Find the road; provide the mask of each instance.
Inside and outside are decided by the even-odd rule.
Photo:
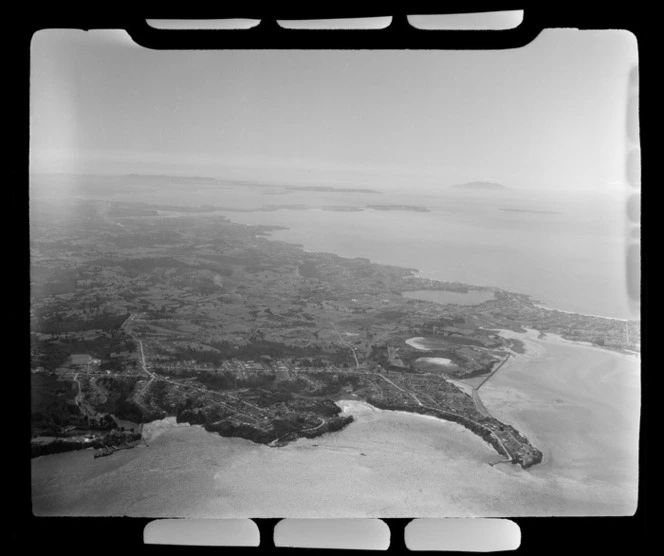
[[[303,429],[299,432],[304,432],[316,430],[325,424],[325,420],[318,418],[320,421],[320,423],[315,427],[304,429]]]
[[[398,389],[411,396],[421,407],[435,411],[444,411],[443,409],[424,405],[420,401],[414,394],[400,387],[383,375],[379,373],[376,373],[385,380]],[[483,429],[495,438],[506,454],[510,453],[505,446],[499,436],[494,431],[475,421],[469,420],[476,426]],[[476,389],[473,389],[473,398],[475,405],[479,412],[488,417],[492,417],[491,416],[483,405],[477,394]],[[508,433],[517,444],[519,443],[509,431]],[[511,456],[506,456],[510,458],[503,461],[512,461]],[[479,409],[480,407],[484,410],[483,411]]]
[[[139,345],[140,349],[142,362],[141,365],[142,370],[143,370],[149,375],[153,378],[157,377],[151,372],[147,369],[147,366],[144,353],[143,344],[141,340],[138,340]]]
[[[79,381],[78,380],[78,373],[76,373],[73,378],[72,380],[78,385],[78,392],[75,398],[75,402],[77,406],[80,406],[80,401],[82,393],[81,390],[81,385]]]
[[[335,324],[331,323],[335,333],[339,336],[340,342],[347,347],[349,347],[352,351],[356,364],[356,369],[360,366],[359,362],[357,357],[356,352],[353,346],[345,341],[343,339],[341,335],[336,328]]]
[[[82,413],[84,415],[90,418],[94,418],[96,416],[96,412],[87,405],[83,404],[82,401],[83,397],[81,384],[78,378],[79,373],[75,373],[71,381],[76,382],[78,388],[78,392],[75,398],[75,403]]]
[[[237,402],[244,404],[254,409],[263,414],[267,413],[263,409],[229,394],[226,394],[205,388],[200,388],[184,383],[172,380],[154,373],[148,369],[144,351],[143,342],[128,331],[127,332],[138,342],[141,355],[141,362],[139,365],[144,372],[150,376],[150,380],[136,397],[137,402],[145,409],[145,407],[140,402],[141,397],[154,380],[159,380],[181,387],[193,389],[202,393],[230,398]],[[222,401],[217,401],[207,406],[215,404],[221,405],[234,412],[237,412],[237,408],[230,405],[226,402]]]
[[[507,361],[511,356],[513,354],[509,353],[508,353],[504,360],[473,390],[479,390],[483,384],[489,380]]]
[[[176,381],[155,374],[148,369],[143,342],[130,334],[138,342],[141,355],[139,367],[151,378],[136,397],[138,404],[144,407],[140,399],[154,380],[162,380],[177,386],[190,388],[205,394],[232,400],[237,403],[247,405],[265,415],[265,410],[232,395]],[[489,413],[483,405],[477,393],[477,389],[496,372],[500,369],[510,356],[510,353],[477,388],[473,388],[473,398],[476,407],[480,413],[490,417]],[[445,411],[442,409],[424,405],[415,394],[404,389],[382,374],[376,373],[386,382],[408,395],[421,407],[435,411]],[[355,349],[352,345],[345,341],[337,329],[334,323],[331,323],[333,329],[339,338],[341,344],[351,349],[356,363],[356,373],[360,366]],[[497,441],[506,454],[510,454],[501,440],[494,432],[480,424],[472,421],[477,426],[489,432]],[[238,408],[230,405],[225,401],[218,400],[209,404],[205,407],[218,404],[223,406],[236,413]],[[315,427],[302,430],[304,432],[313,431],[323,426],[325,421],[319,418],[321,422]],[[78,405],[81,390],[77,372],[74,378],[79,387],[79,393],[75,399]],[[504,461],[512,461],[511,457]]]
[[[396,388],[400,390],[413,398],[419,405],[424,407],[423,405],[417,397],[412,393],[400,387],[389,379],[383,375],[377,372],[378,376],[379,376]]]

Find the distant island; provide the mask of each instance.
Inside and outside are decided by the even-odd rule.
[[[392,205],[367,205],[366,208],[368,209],[384,211],[400,211],[423,212],[430,212],[429,208],[425,207],[406,205],[400,205],[394,204]]]
[[[477,182],[472,182],[451,186],[451,188],[456,189],[461,189],[473,191],[507,191],[512,189],[508,187],[498,183],[487,181],[475,181]]]
[[[560,212],[556,211],[540,210],[530,209],[508,208],[502,208],[498,210],[509,212],[531,213],[536,214],[561,214]]]
[[[355,193],[377,194],[381,192],[376,190],[364,188],[350,188],[344,187],[322,186],[308,186],[304,185],[300,186],[294,185],[284,186],[285,190],[291,190],[315,192],[332,192]]]
[[[531,329],[623,352],[640,350],[640,323],[552,311],[538,306],[527,295],[423,278],[413,269],[378,264],[366,259],[305,251],[301,246],[268,238],[278,227],[240,224],[206,211],[215,207],[181,207],[178,219],[159,214],[168,205],[70,199],[67,224],[62,224],[61,200],[35,199],[41,222],[31,230],[31,456],[36,456],[97,447],[100,457],[140,445],[140,424],[171,417],[225,437],[238,437],[273,447],[341,430],[354,421],[334,402],[359,399],[377,408],[423,414],[458,423],[487,442],[505,461],[526,468],[541,463],[543,455],[520,431],[490,414],[479,398],[458,381],[491,376],[511,355],[525,353],[520,341],[497,334],[500,329],[521,333]],[[492,292],[492,296],[465,304],[459,293]],[[414,341],[425,342],[426,358]],[[416,297],[409,292],[440,292]]]

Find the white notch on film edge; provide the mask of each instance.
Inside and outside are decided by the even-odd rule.
[[[255,547],[260,545],[260,533],[256,523],[249,519],[161,519],[150,522],[145,526],[143,534],[144,544],[202,546],[246,546]]]
[[[206,19],[194,20],[146,19],[146,21],[149,26],[156,29],[165,30],[234,30],[249,29],[258,26],[261,21],[257,19],[235,18],[217,19],[204,20]]]

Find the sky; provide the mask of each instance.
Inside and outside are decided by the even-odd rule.
[[[490,179],[514,188],[604,190],[624,184],[629,71],[637,64],[637,41],[630,32],[618,30],[589,31],[548,29],[524,48],[496,51],[305,51],[156,51],[136,46],[124,31],[43,30],[34,35],[31,47],[31,171],[36,172],[118,174],[153,173],[303,182],[340,182],[361,185],[403,185],[405,178],[429,188]]]

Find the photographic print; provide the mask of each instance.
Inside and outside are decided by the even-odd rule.
[[[640,320],[638,292],[630,294],[628,253],[639,236],[639,209],[627,168],[630,149],[638,148],[638,129],[628,115],[637,85],[637,41],[629,31],[548,29],[524,47],[495,50],[155,50],[136,45],[124,30],[39,30],[31,44],[30,155],[30,279],[32,508],[36,516],[242,517],[440,517],[633,515],[637,508],[640,398]]]

